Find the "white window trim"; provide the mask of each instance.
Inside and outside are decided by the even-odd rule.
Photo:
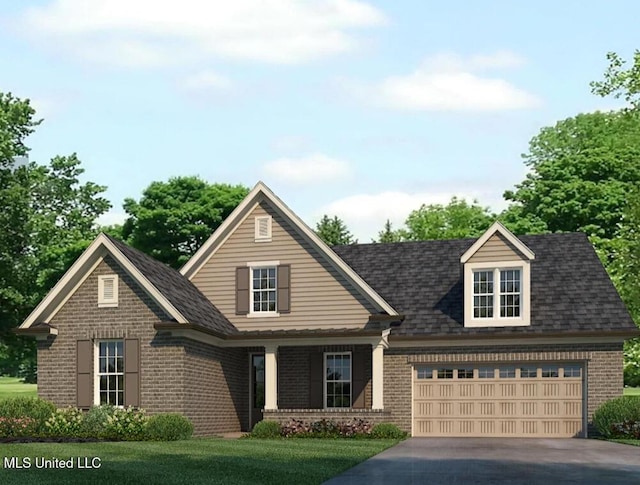
[[[247,314],[247,318],[277,317],[281,316],[277,310],[278,286],[278,267],[281,263],[278,261],[265,261],[263,262],[248,262],[247,265],[249,268],[249,280],[250,288],[249,294],[250,298],[249,305],[249,313]],[[276,281],[275,286],[275,295],[276,311],[254,311],[254,300],[253,277],[253,269],[264,269],[266,268],[275,268],[275,277]]]
[[[124,339],[96,339],[94,342],[93,356],[94,364],[94,405],[99,406],[100,404],[100,388],[99,359],[100,343],[117,342],[123,342],[123,373],[122,371],[123,379],[123,405],[116,407],[124,408],[124,400],[126,399],[125,392],[126,386],[124,382],[125,378],[124,366],[127,364],[124,361]]]
[[[341,352],[324,352],[323,357],[323,409],[348,409],[352,408],[353,402],[353,357],[351,351],[345,351]],[[349,378],[350,388],[349,403],[350,403],[349,407],[345,408],[341,407],[328,407],[327,404],[327,356],[333,356],[336,355],[349,355],[350,360],[350,364],[349,368],[350,372]]]
[[[263,216],[255,216],[254,221],[254,230],[255,242],[268,242],[272,241],[272,216],[268,215]],[[259,232],[260,221],[267,219],[267,236],[261,236]]]
[[[517,326],[530,326],[530,262],[522,260],[512,260],[510,261],[466,263],[464,270],[464,298],[465,302],[464,323],[464,327],[494,327]],[[519,317],[500,317],[500,283],[499,270],[517,269],[521,270],[521,309]],[[493,270],[497,272],[497,280],[494,272],[494,314],[493,318],[474,318],[473,293],[474,270]]]
[[[115,274],[111,274],[109,275],[102,275],[98,276],[98,307],[118,307],[118,276]],[[114,299],[104,299],[104,284],[105,280],[109,280],[113,278],[114,284]]]

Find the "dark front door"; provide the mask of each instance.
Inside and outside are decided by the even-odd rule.
[[[250,407],[251,411],[250,416],[250,428],[252,429],[255,424],[263,419],[263,411],[265,400],[265,359],[264,354],[251,354],[251,371],[250,394]]]

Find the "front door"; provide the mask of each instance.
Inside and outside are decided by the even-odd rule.
[[[257,354],[251,354],[250,392],[250,429],[252,429],[255,424],[263,419],[263,410],[265,402],[265,358],[264,354]]]

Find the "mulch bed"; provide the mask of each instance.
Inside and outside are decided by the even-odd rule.
[[[79,443],[94,442],[117,441],[115,440],[108,440],[93,438],[58,437],[13,437],[9,438],[0,438],[0,443]]]

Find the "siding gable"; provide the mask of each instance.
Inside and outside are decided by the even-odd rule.
[[[305,240],[280,213],[264,200],[259,203],[235,229],[221,246],[190,280],[239,330],[270,330],[348,328],[361,328],[367,323],[369,314],[378,312],[348,281],[328,264],[324,257]],[[236,268],[246,266],[247,262],[257,262],[262,261],[278,261],[280,265],[290,265],[290,313],[282,313],[277,317],[256,317],[236,314],[236,293],[235,282]],[[255,243],[255,217],[272,216],[272,241]]]
[[[476,253],[467,261],[471,263],[518,260],[525,260],[522,254],[508,241],[500,233],[496,232],[488,239],[482,247],[478,249]]]

